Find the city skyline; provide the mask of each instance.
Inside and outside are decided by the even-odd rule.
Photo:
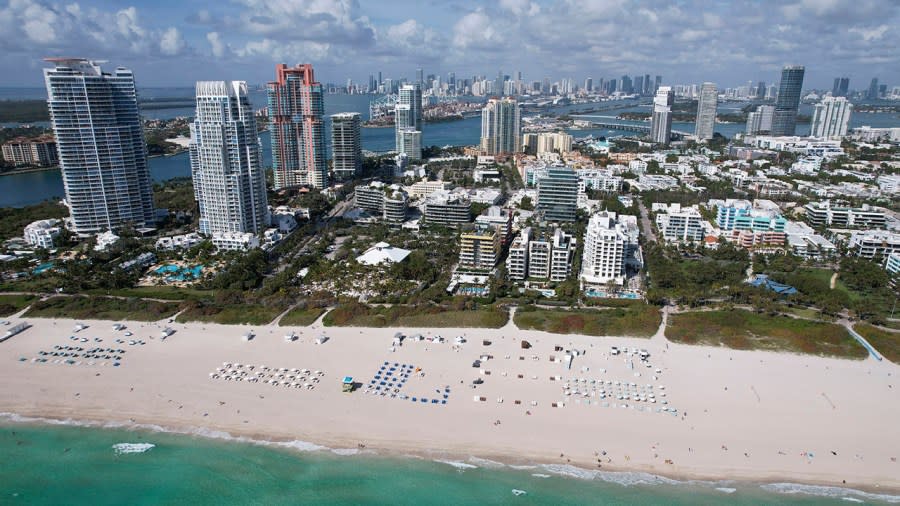
[[[512,76],[520,70],[528,81],[569,77],[580,83],[583,79],[648,73],[666,75],[666,83],[715,81],[724,87],[749,80],[772,80],[784,64],[801,64],[810,69],[805,81],[810,88],[831,89],[834,76],[849,77],[854,88],[863,89],[874,78],[890,85],[900,81],[900,55],[891,49],[900,44],[898,10],[890,1],[870,0],[860,2],[799,0],[785,5],[773,3],[753,9],[741,4],[706,6],[689,2],[676,6],[654,2],[634,2],[621,6],[592,1],[584,5],[563,1],[505,0],[488,9],[473,3],[453,4],[398,2],[386,7],[369,2],[280,2],[276,0],[243,0],[207,10],[195,4],[166,1],[115,8],[92,0],[67,5],[39,0],[18,0],[0,4],[0,47],[6,52],[0,86],[40,86],[39,79],[21,68],[41,68],[41,57],[63,54],[113,60],[133,69],[145,86],[185,86],[202,79],[239,79],[254,83],[268,82],[273,64],[308,62],[321,69],[321,82],[345,83],[348,78],[363,84],[370,73],[414,80],[419,67],[424,74],[493,75],[499,70]],[[735,18],[741,20],[742,30],[732,29]],[[557,27],[568,26],[563,37]],[[623,34],[642,34],[624,39]]]

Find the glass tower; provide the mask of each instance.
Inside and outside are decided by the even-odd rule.
[[[805,70],[804,66],[785,66],[782,71],[781,80],[775,108],[771,133],[774,136],[790,136],[795,135],[796,123]]]
[[[56,67],[44,69],[51,124],[55,134],[64,188],[75,232],[83,236],[120,228],[127,224],[138,227],[152,227],[155,221],[151,184],[145,144],[133,73],[128,69],[119,66],[111,73],[102,71],[99,63],[85,59],[54,58],[46,60]]]

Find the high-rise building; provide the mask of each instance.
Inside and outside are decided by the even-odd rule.
[[[488,154],[515,153],[521,151],[520,117],[520,111],[517,101],[510,96],[505,98],[490,98],[482,111],[482,119],[481,150]]]
[[[541,211],[545,220],[553,222],[575,221],[578,197],[579,177],[570,167],[551,167],[547,170],[547,174],[538,180],[538,195],[537,210]]]
[[[674,102],[674,91],[668,86],[660,86],[656,92],[651,119],[651,124],[650,137],[652,142],[661,144],[668,145],[671,133],[672,113],[671,109]]]
[[[155,222],[152,189],[140,111],[138,106],[134,77],[131,70],[119,66],[112,72],[103,72],[99,64],[86,59],[54,58],[46,60],[55,66],[44,70],[51,124],[54,131],[66,198],[75,232],[80,235],[89,235],[117,229],[127,224],[138,227],[152,227]]]
[[[362,162],[361,141],[360,133],[361,129],[361,123],[360,114],[355,112],[347,112],[331,115],[331,122],[333,171],[336,177],[342,180],[348,180],[359,174]]]
[[[398,96],[398,100],[395,109],[396,145],[397,153],[407,151],[404,147],[403,140],[403,132],[412,131],[420,131],[420,145],[421,147],[422,117],[422,94],[420,86],[414,83],[401,86]],[[413,159],[421,159],[421,149],[419,155]]]
[[[759,81],[756,88],[755,94],[755,98],[759,99],[763,99],[765,96],[766,90],[766,86],[764,81]]]
[[[879,98],[879,91],[878,78],[876,77],[871,79],[870,85],[868,89],[866,98],[872,100]]]
[[[655,79],[654,93],[661,87],[662,83],[662,77],[661,75],[657,75],[656,74]]]
[[[639,75],[634,77],[633,86],[633,92],[638,95],[643,94],[644,85],[643,76]]]
[[[849,77],[839,77],[834,79],[834,82],[832,92],[832,96],[837,97],[845,97],[848,95],[849,87]]]
[[[299,186],[310,186],[316,188],[324,188],[328,186],[323,118],[324,112],[324,95],[322,85],[315,80],[312,65],[301,64],[291,68],[279,63],[276,67],[276,80],[267,84],[269,126],[271,140],[275,189]]]
[[[630,255],[630,251],[637,248],[637,239],[636,226],[631,229],[624,224],[623,218],[635,218],[625,216],[617,217],[616,213],[605,211],[594,214],[590,219],[585,233],[580,278],[583,286],[600,287],[610,283],[621,285],[625,282],[627,259]]]
[[[587,77],[585,81],[585,91],[589,93],[593,91],[593,80],[591,77]]]
[[[643,94],[646,95],[650,95],[652,94],[651,87],[653,86],[653,82],[651,81],[650,76],[649,74],[645,74],[644,76],[643,85],[644,83]]]
[[[399,132],[399,142],[397,150],[398,154],[405,154],[409,161],[422,160],[422,131],[409,128],[405,128]]]
[[[717,88],[714,83],[705,82],[701,87],[695,127],[695,136],[699,140],[705,140],[712,139],[716,120],[717,102],[718,97]]]
[[[424,87],[425,84],[423,74],[423,69],[419,67],[416,71],[416,83],[418,83],[420,87]]]
[[[210,235],[225,233],[249,233],[260,235],[268,223],[268,213],[265,177],[253,108],[250,102],[246,83],[241,81],[206,81],[196,83],[196,113],[191,127],[190,156],[194,193],[200,209],[199,232]]]
[[[761,105],[756,107],[756,111],[748,114],[746,134],[750,135],[754,135],[762,133],[768,133],[771,131],[775,107],[770,105]]]
[[[776,102],[771,133],[775,136],[790,136],[795,134],[797,115],[800,101],[805,68],[801,66],[785,66],[782,71],[778,94]]]
[[[840,137],[847,134],[852,109],[852,105],[845,97],[825,97],[820,103],[816,104],[811,121],[811,130],[810,135],[814,137]]]

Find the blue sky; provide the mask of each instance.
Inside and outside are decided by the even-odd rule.
[[[522,71],[525,80],[570,77],[581,83],[585,77],[615,77],[623,75],[661,74],[668,84],[713,81],[724,87],[760,80],[777,82],[780,66],[792,62],[807,66],[806,87],[830,87],[834,76],[850,76],[852,88],[865,89],[873,76],[889,86],[900,85],[900,0],[741,0],[731,1],[701,0],[640,1],[618,0],[498,0],[486,3],[455,0],[217,0],[98,1],[94,0],[0,0],[0,86],[41,86],[42,57],[54,55],[90,57],[133,68],[141,86],[181,86],[203,79],[237,79],[258,83],[270,80],[275,63],[313,62],[320,80],[341,83],[350,78],[360,83],[380,70],[385,77],[413,77],[416,68],[445,76],[451,70],[459,77]]]

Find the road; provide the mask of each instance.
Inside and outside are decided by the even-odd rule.
[[[656,242],[656,237],[652,229],[652,225],[650,220],[648,211],[643,202],[639,197],[637,200],[639,206],[640,214],[640,218],[642,233],[647,241]]]

